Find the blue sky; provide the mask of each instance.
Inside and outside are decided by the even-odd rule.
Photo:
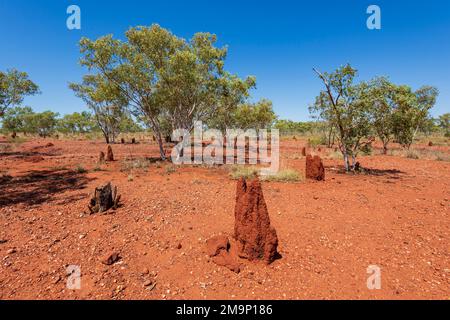
[[[312,71],[313,66],[325,71],[330,71],[348,62],[359,70],[359,79],[364,80],[379,75],[387,75],[395,83],[407,84],[415,88],[425,84],[437,86],[441,92],[436,108],[431,112],[435,116],[450,111],[450,0],[413,1],[409,0],[381,1],[377,0],[271,1],[236,0],[220,1],[156,1],[132,0],[122,1],[48,0],[42,1],[0,0],[0,70],[15,68],[28,72],[33,80],[41,87],[42,95],[28,98],[24,102],[40,112],[47,109],[58,111],[62,114],[86,109],[82,101],[75,97],[66,84],[79,81],[86,71],[78,65],[79,57],[78,40],[83,36],[93,38],[112,33],[115,37],[122,38],[125,31],[131,26],[157,23],[181,37],[190,38],[195,32],[207,31],[218,35],[219,45],[229,45],[226,69],[243,77],[254,74],[257,78],[257,89],[252,92],[253,99],[266,98],[273,100],[276,113],[282,118],[305,120],[309,119],[308,106],[322,88],[320,82]],[[382,13],[382,30],[369,30],[366,26],[366,8],[373,3],[379,5]],[[66,8],[74,3],[81,8],[82,29],[69,31],[66,27]]]

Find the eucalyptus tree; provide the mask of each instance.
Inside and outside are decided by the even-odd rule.
[[[62,117],[58,122],[58,131],[64,133],[68,133],[72,134],[83,133],[91,132],[95,127],[95,123],[93,115],[86,111],[80,112],[75,112],[71,114],[67,114]]]
[[[29,126],[32,128],[32,132],[37,134],[41,137],[45,138],[49,136],[54,133],[57,127],[58,119],[59,114],[48,110],[40,113],[34,113],[26,119],[30,122]]]
[[[450,137],[450,113],[446,113],[440,116],[439,117],[437,123],[438,121],[438,126],[442,129],[446,137]]]
[[[395,113],[398,108],[398,101],[403,93],[402,87],[399,87],[392,83],[385,77],[378,77],[371,80],[368,84],[368,89],[362,98],[364,99],[369,106],[371,121],[374,131],[382,143],[383,147],[383,153],[387,155],[388,145],[394,138]]]
[[[414,91],[408,86],[404,85],[398,87],[395,97],[396,107],[393,118],[393,132],[396,139],[402,146],[409,149],[411,146],[418,131],[428,120],[430,109],[435,105],[439,92],[437,88],[430,86],[424,86],[415,91]]]
[[[340,151],[343,153],[345,170],[347,171],[354,170],[356,165],[356,158],[359,153],[364,147],[369,145],[373,140],[371,136],[370,114],[369,104],[363,98],[368,89],[368,84],[364,82],[358,84],[354,84],[354,80],[358,72],[349,65],[345,65],[330,73],[322,73],[315,69],[314,70],[322,81],[326,89],[321,91],[314,104],[310,106],[310,112],[326,122],[336,130]]]
[[[222,109],[229,110],[248,96],[248,90],[254,86],[254,78],[241,79],[225,71],[224,66],[227,48],[216,48],[216,36],[208,33],[196,33],[190,41],[178,37],[158,25],[147,27],[135,27],[127,30],[125,41],[115,39],[110,35],[94,40],[83,38],[80,42],[82,58],[81,64],[94,74],[102,77],[106,85],[116,92],[125,100],[133,115],[144,120],[154,133],[159,144],[161,158],[165,159],[163,144],[163,124],[169,123],[172,129],[181,129],[192,130],[195,121],[207,121],[213,117]]]
[[[0,72],[0,117],[2,117],[7,109],[10,107],[20,106],[26,96],[34,95],[39,93],[39,88],[34,82],[30,80],[28,74],[25,72],[21,72],[15,69],[12,69],[5,72]]]
[[[85,75],[81,84],[72,83],[68,86],[74,91],[76,95],[82,99],[93,112],[95,122],[102,132],[107,144],[114,143],[116,138],[120,132],[122,122],[125,115],[125,108],[128,102],[120,93],[116,86],[111,86],[108,80],[101,75]]]
[[[2,128],[7,131],[16,133],[17,132],[21,132],[25,135],[32,132],[32,128],[30,126],[30,122],[29,120],[34,113],[31,107],[21,107],[18,106],[10,108],[6,110],[2,119]]]

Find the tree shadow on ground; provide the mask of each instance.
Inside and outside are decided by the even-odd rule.
[[[72,191],[85,189],[90,181],[95,180],[95,178],[88,178],[85,174],[62,169],[48,170],[33,171],[25,175],[16,177],[7,177],[0,180],[0,207],[5,206],[9,206],[17,204],[36,205],[53,201],[56,196],[67,191]]]
[[[169,154],[169,158],[165,160],[162,160],[161,157],[145,157],[145,160],[152,164],[157,163],[171,162],[170,156]]]
[[[377,176],[387,176],[394,177],[398,178],[398,175],[405,174],[403,171],[395,169],[380,169],[364,168],[363,174]]]
[[[40,149],[35,149],[27,151],[14,151],[0,152],[0,157],[8,157],[16,159],[23,159],[35,157],[50,156],[55,156],[62,155],[62,153],[61,149],[52,148],[51,150],[44,150],[40,151]]]
[[[339,166],[338,168],[333,171],[335,171],[339,174],[359,175],[376,176],[387,176],[390,178],[395,179],[399,179],[399,175],[405,174],[405,172],[395,169],[385,169],[365,168],[361,168],[360,171],[352,172],[346,172],[344,166]],[[332,167],[327,167],[330,168]]]

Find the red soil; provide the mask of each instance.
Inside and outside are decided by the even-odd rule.
[[[33,149],[48,144],[48,140],[35,140],[23,144],[16,149],[0,152],[0,171],[5,175],[0,180],[0,299],[343,299],[448,299],[450,295],[449,276],[449,249],[450,163],[443,161],[409,159],[397,156],[376,155],[358,158],[363,168],[371,169],[368,175],[342,175],[342,160],[323,159],[328,180],[320,184],[309,181],[294,183],[263,182],[262,187],[272,225],[276,228],[279,241],[278,250],[283,257],[269,265],[240,260],[243,266],[238,274],[216,264],[205,252],[206,241],[211,235],[226,232],[230,240],[234,224],[235,184],[224,168],[181,167],[170,173],[165,168],[166,164],[153,162],[144,170],[127,171],[122,171],[125,158],[157,157],[158,149],[155,143],[113,145],[116,161],[103,164],[100,171],[96,170],[99,151],[105,150],[105,143],[97,142],[52,140],[54,147]],[[88,215],[87,206],[92,189],[111,180],[122,193],[122,206],[108,215]],[[302,141],[282,141],[282,162],[304,174],[305,159],[291,156],[299,151]],[[369,290],[366,286],[368,265],[379,265],[382,273],[382,290]],[[69,290],[66,286],[68,265],[80,265],[82,275],[81,290]],[[110,265],[103,264],[100,258],[112,252],[120,252],[121,259]],[[30,156],[43,157],[41,162],[26,162]],[[432,146],[433,150],[449,153],[448,147]],[[89,172],[81,173],[75,169],[82,164]]]

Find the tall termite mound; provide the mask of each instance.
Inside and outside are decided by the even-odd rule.
[[[263,194],[261,184],[258,178],[248,181],[241,177],[237,184],[235,212],[235,219],[234,236],[236,240],[238,255],[242,258],[247,259],[251,261],[256,260],[262,260],[268,264],[274,261],[278,255],[277,251],[278,241],[276,230],[270,224],[270,220],[269,215]]]
[[[108,144],[106,159],[106,161],[114,161],[114,157],[112,149],[113,148],[109,145]]]
[[[302,156],[305,157],[306,157],[307,153],[306,152],[306,147],[302,147],[301,152]]]
[[[322,160],[319,156],[315,155],[314,157],[310,155],[309,154],[306,158],[306,178],[314,180],[321,181],[325,180],[325,172]]]

